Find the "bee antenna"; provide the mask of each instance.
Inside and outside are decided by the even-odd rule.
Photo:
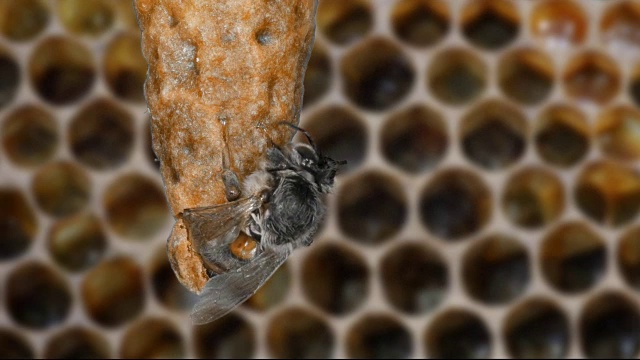
[[[281,124],[286,125],[304,134],[307,139],[309,143],[318,154],[318,150],[317,147],[308,131],[305,130],[295,125],[288,122],[283,121],[278,124]]]

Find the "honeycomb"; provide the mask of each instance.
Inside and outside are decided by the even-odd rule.
[[[149,117],[142,92],[147,68],[140,51],[140,35],[130,0],[0,0],[0,357],[211,357],[377,357],[636,357],[640,356],[640,25],[640,1],[623,0],[321,0],[318,10],[316,40],[305,78],[305,98],[301,122],[328,156],[349,161],[339,174],[334,195],[328,198],[329,213],[313,246],[297,251],[258,293],[231,314],[205,326],[192,326],[187,315],[196,298],[178,283],[166,258],[165,242],[172,225],[157,164],[150,145]]]

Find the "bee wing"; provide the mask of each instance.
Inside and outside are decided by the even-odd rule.
[[[200,254],[204,256],[208,260],[215,262],[220,255],[218,250],[227,248],[230,243],[238,237],[240,231],[246,227],[250,214],[260,206],[260,199],[256,196],[252,196],[235,201],[218,205],[186,209],[183,213],[183,220],[188,229],[190,239]]]
[[[194,307],[191,313],[191,318],[194,324],[204,324],[220,318],[245,301],[259,289],[287,259],[291,251],[285,247],[279,248],[266,248],[254,259],[240,268],[212,277],[206,284],[199,301]]]

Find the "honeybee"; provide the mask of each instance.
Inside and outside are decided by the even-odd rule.
[[[321,197],[332,190],[337,169],[347,161],[334,161],[320,152],[308,132],[289,123],[284,123],[307,136],[308,143],[289,143],[283,147],[273,146],[266,151],[265,158],[259,165],[256,171],[249,175],[241,186],[237,176],[225,165],[223,177],[228,203],[212,206],[186,209],[182,216],[191,240],[206,265],[214,274],[207,282],[198,301],[191,312],[191,318],[194,324],[204,324],[220,318],[245,301],[259,289],[285,261],[297,247],[310,245],[325,213],[325,206]]]

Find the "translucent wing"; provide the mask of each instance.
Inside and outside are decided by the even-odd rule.
[[[191,318],[194,324],[204,324],[220,318],[245,301],[259,289],[287,259],[291,251],[288,247],[280,247],[276,248],[266,248],[255,258],[240,268],[212,277],[207,283],[198,302],[194,307],[191,313]]]
[[[258,196],[253,196],[228,203],[206,207],[186,209],[183,213],[183,220],[187,227],[191,241],[205,261],[214,268],[220,268],[224,271],[238,267],[245,263],[229,255],[229,244],[237,238],[240,231],[246,227],[250,214],[260,206],[260,200]]]

